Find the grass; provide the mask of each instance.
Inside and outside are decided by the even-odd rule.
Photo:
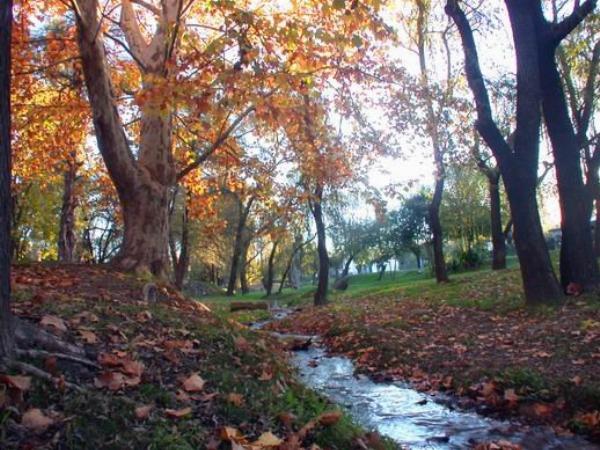
[[[117,279],[113,273],[100,274],[88,266],[76,285],[63,291],[45,288],[44,302],[32,303],[35,288],[17,294],[15,304],[17,309],[27,310],[29,318],[51,314],[62,318],[69,328],[62,338],[77,341],[79,323],[72,322],[79,313],[94,313],[96,320],[85,324],[86,329],[92,329],[99,339],[93,352],[125,352],[145,366],[140,384],[114,391],[94,387],[95,372],[77,369],[72,373],[67,365],[59,367],[68,380],[85,387],[85,392],[62,390],[42,380],[34,380],[33,386],[16,408],[0,409],[0,447],[5,448],[136,449],[176,450],[205,448],[217,435],[221,426],[235,427],[251,441],[268,430],[283,438],[325,412],[334,411],[337,407],[298,382],[274,339],[269,334],[252,331],[223,316],[180,309],[169,303],[146,304],[135,298],[141,290],[136,281],[127,276]],[[316,427],[309,440],[325,448],[344,450],[352,447],[354,440],[365,432],[348,417],[344,416],[332,426]],[[19,429],[20,415],[29,408],[40,408],[47,414],[56,414],[61,418],[45,433],[24,435]],[[210,395],[208,399],[185,400],[180,397],[182,381],[196,371],[206,382],[202,395]],[[193,342],[192,352],[175,350],[175,359],[166,359],[166,342]],[[170,418],[165,410],[192,407],[192,413],[182,418]],[[135,406],[154,405],[150,416],[143,420],[136,418]],[[25,280],[36,279],[36,267],[27,270]],[[77,275],[66,271],[56,276],[62,280]],[[283,414],[292,417],[290,426],[279,419]],[[43,368],[44,361],[30,361]],[[99,285],[103,290],[102,299],[98,299]],[[393,444],[385,442],[385,448],[395,448]],[[234,402],[230,394],[239,394]],[[147,318],[143,322],[137,319],[142,315]],[[43,271],[44,278],[53,272]],[[109,279],[118,284],[111,287]]]

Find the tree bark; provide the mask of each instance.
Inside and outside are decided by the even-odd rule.
[[[350,266],[355,256],[356,255],[350,255],[350,256],[347,260],[341,273],[340,278],[344,278],[348,276],[349,272]]]
[[[435,276],[438,283],[447,282],[448,278],[443,246],[443,230],[440,218],[440,211],[445,181],[444,149],[440,138],[440,131],[441,123],[439,115],[435,111],[431,88],[429,84],[429,77],[427,65],[426,44],[427,17],[429,13],[430,4],[422,0],[417,0],[418,15],[417,20],[417,41],[421,79],[425,89],[427,116],[427,130],[431,141],[435,165],[435,180],[434,193],[429,208],[429,224],[433,239],[433,264]],[[447,85],[444,95],[447,99],[451,94],[450,81],[451,75],[449,68],[446,81]],[[449,46],[446,45],[447,57],[450,62]]]
[[[432,235],[433,257],[433,263],[436,280],[439,283],[448,281],[448,277],[443,248],[443,232],[440,217],[440,209],[444,185],[444,179],[441,178],[436,179],[434,194],[433,198],[429,206],[429,223]]]
[[[226,294],[228,296],[233,296],[235,292],[235,287],[240,265],[240,261],[244,248],[244,231],[246,227],[247,219],[255,199],[253,195],[244,206],[241,200],[238,201],[239,209],[238,223],[236,228],[236,232],[234,240],[234,245],[231,264],[230,268],[230,272]]]
[[[63,193],[60,220],[58,246],[58,257],[59,261],[67,263],[75,263],[75,253],[77,241],[75,230],[75,210],[77,206],[76,186],[78,167],[78,163],[74,159],[68,162],[68,169],[64,172]]]
[[[490,222],[492,241],[492,270],[501,270],[506,268],[506,242],[502,226],[500,191],[499,182],[501,178],[497,169],[494,174],[490,174],[488,178],[488,186],[490,198]]]
[[[280,241],[273,241],[272,247],[268,261],[267,271],[266,284],[265,288],[267,297],[271,296],[274,282],[274,265],[276,252],[279,242]]]
[[[250,245],[250,240],[246,238],[241,256],[240,279],[240,286],[242,294],[248,294],[250,291],[247,275],[247,270],[249,262],[248,261],[248,253]]]
[[[12,9],[12,0],[5,0],[0,6],[0,359],[13,356],[15,348],[14,327],[10,305],[11,283],[10,279],[11,249],[11,118],[10,91],[11,59]]]
[[[554,39],[550,24],[544,19],[541,1],[537,0],[537,28],[536,29],[539,53],[539,64],[542,98],[543,114],[553,148],[561,213],[561,224],[560,275],[561,283],[564,289],[571,283],[576,283],[586,288],[592,288],[600,282],[600,274],[594,253],[590,221],[590,204],[589,191],[585,188],[581,167],[580,144],[570,119],[567,102],[556,60],[556,49],[561,41]]]
[[[103,44],[101,26],[98,16],[99,6],[97,0],[79,0],[77,14],[78,41],[85,81],[92,110],[94,127],[99,149],[120,199],[124,223],[124,240],[115,263],[125,270],[148,270],[157,276],[165,277],[168,260],[168,190],[176,183],[175,167],[171,151],[171,112],[162,107],[160,98],[149,98],[141,108],[141,127],[137,161],[129,146],[116,106]],[[122,28],[142,73],[143,88],[150,91],[153,87],[151,79],[161,78],[165,80],[168,75],[166,60],[167,52],[157,51],[151,55],[156,46],[170,46],[163,26],[159,27],[156,36],[143,52],[136,33],[131,27],[136,25],[130,3],[124,1],[122,7]],[[164,13],[167,26],[173,22],[174,1],[165,3]]]
[[[536,197],[537,171],[539,152],[539,133],[541,121],[541,94],[537,39],[535,35],[535,12],[531,1],[505,0],[513,32],[517,64],[517,113],[514,146],[509,145],[494,122],[488,93],[480,67],[472,30],[467,18],[456,0],[447,0],[446,11],[459,29],[465,56],[465,69],[469,86],[475,98],[477,113],[476,128],[493,153],[499,167],[506,189],[514,225],[514,240],[519,259],[526,301],[531,305],[553,302],[562,298],[562,290],[554,273],[544,237]]]
[[[184,210],[182,214],[182,230],[179,254],[177,256],[177,250],[174,242],[172,243],[171,248],[174,270],[174,282],[177,289],[182,290],[188,270],[190,261],[189,246],[189,225],[188,210],[187,206],[184,206]]]
[[[317,286],[314,296],[314,302],[315,306],[325,305],[329,302],[327,297],[328,291],[329,265],[329,257],[326,245],[326,234],[322,208],[323,186],[318,183],[315,193],[315,199],[312,203],[312,211],[315,222],[317,233],[317,243],[319,263]]]

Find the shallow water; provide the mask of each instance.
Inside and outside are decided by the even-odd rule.
[[[437,401],[433,396],[418,392],[405,384],[392,382],[376,383],[364,376],[355,376],[355,367],[350,359],[338,356],[328,357],[323,347],[313,346],[309,350],[296,352],[292,355],[291,362],[298,369],[301,380],[309,387],[322,393],[332,401],[347,409],[358,423],[389,437],[406,447],[413,449],[464,449],[473,447],[476,443],[504,440],[520,444],[525,450],[583,450],[600,449],[599,445],[594,445],[579,437],[557,437],[552,429],[544,427],[528,427],[521,424],[487,418],[474,412],[456,410]],[[285,312],[277,312],[275,316],[280,319],[285,316]]]

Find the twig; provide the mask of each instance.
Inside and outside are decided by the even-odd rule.
[[[32,365],[18,361],[10,360],[5,362],[7,366],[14,369],[19,370],[30,375],[40,378],[49,382],[54,382],[55,378],[51,374],[40,369]],[[68,388],[79,392],[83,392],[86,390],[78,385],[65,381],[64,385]]]
[[[26,349],[28,350],[16,349],[16,354],[21,357],[26,356],[24,357],[37,358],[43,357],[45,358],[49,357],[53,357],[73,362],[96,369],[102,369],[99,365],[90,360],[76,356],[62,353],[57,353],[49,352],[42,350]]]

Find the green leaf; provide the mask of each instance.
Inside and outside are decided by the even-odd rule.
[[[345,0],[333,0],[333,8],[338,9],[344,9],[345,7]]]

